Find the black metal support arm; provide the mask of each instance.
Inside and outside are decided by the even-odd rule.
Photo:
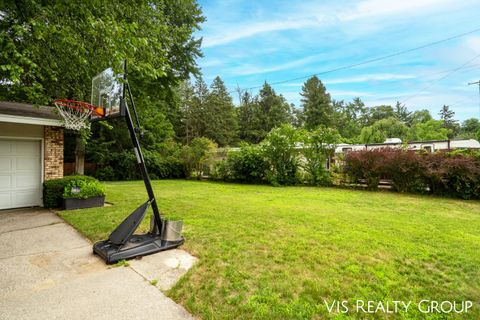
[[[134,148],[134,152],[137,160],[137,163],[140,169],[148,195],[150,204],[151,204],[154,215],[155,221],[159,231],[161,231],[163,226],[163,222],[159,211],[155,197],[151,184],[146,166],[144,160],[143,154],[140,145],[139,141],[136,134],[129,108],[124,98],[120,102],[124,104],[125,112],[125,118],[126,122]]]

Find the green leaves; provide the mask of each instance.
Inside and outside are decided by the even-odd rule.
[[[157,88],[169,86],[198,72],[194,59],[201,55],[199,41],[192,38],[192,34],[204,19],[196,1],[186,0],[180,3],[159,1],[121,2],[98,2],[94,0],[77,2],[68,2],[62,1],[47,3],[36,1],[9,3],[2,10],[5,15],[0,24],[0,59],[5,62],[0,69],[1,88],[0,99],[46,103],[58,97],[89,101],[91,77],[100,71],[110,66],[116,66],[127,58],[132,81],[138,77],[154,81],[158,80]]]
[[[302,87],[302,92],[299,94],[303,97],[301,101],[303,106],[305,118],[305,127],[308,129],[312,129],[320,125],[330,126],[333,125],[334,111],[331,101],[330,95],[326,91],[326,89],[322,82],[315,76],[313,76],[306,81]]]

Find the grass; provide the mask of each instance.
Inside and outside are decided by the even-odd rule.
[[[407,313],[361,315],[351,311],[347,314],[329,314],[324,301],[348,300],[351,305],[357,299],[384,301],[400,300],[417,302],[423,299],[436,300],[473,300],[474,306],[469,313],[456,316],[463,319],[480,319],[480,202],[458,200],[380,192],[373,192],[328,188],[255,186],[204,182],[169,180],[152,182],[159,206],[168,218],[183,218],[186,241],[183,248],[199,258],[199,262],[167,294],[195,315],[205,319],[292,319],[355,318],[424,319],[425,315],[412,306]],[[124,218],[147,198],[142,181],[106,183],[108,201],[115,205],[109,207],[61,212],[64,218],[93,241],[104,239]],[[149,219],[145,219],[140,228],[147,231]],[[452,315],[437,315],[435,319],[450,319]]]

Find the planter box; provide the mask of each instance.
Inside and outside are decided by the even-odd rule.
[[[86,208],[99,207],[105,206],[104,205],[105,196],[98,196],[96,197],[92,197],[85,199],[73,198],[69,198],[63,199],[63,206],[64,210],[69,210]]]

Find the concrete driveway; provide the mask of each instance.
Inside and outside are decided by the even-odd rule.
[[[17,210],[0,211],[0,319],[175,319],[188,319],[192,318],[184,309],[165,296],[161,290],[169,289],[194,263],[196,259],[181,250],[172,250],[131,261],[127,267],[109,267],[100,259],[92,254],[92,244],[52,212],[41,209],[21,209]],[[158,281],[155,287],[151,284],[152,280]]]

